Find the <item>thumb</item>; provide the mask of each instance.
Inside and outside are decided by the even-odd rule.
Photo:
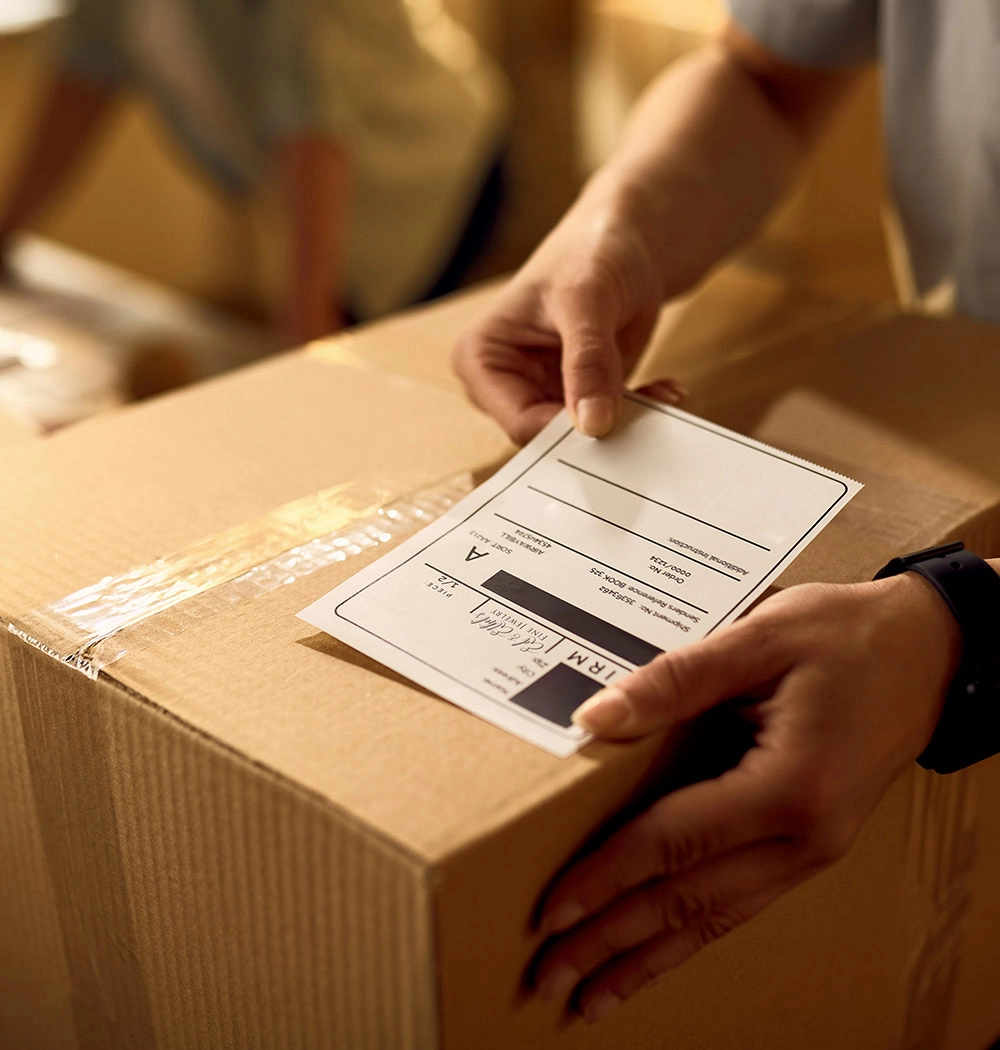
[[[629,739],[664,729],[697,716],[725,701],[746,693],[787,671],[788,659],[773,642],[773,632],[761,632],[750,619],[721,630],[705,639],[659,655],[648,664],[595,695],[573,713],[573,722],[598,736],[609,739]]]
[[[553,312],[562,340],[562,373],[565,401],[576,428],[586,436],[599,437],[608,434],[614,427],[617,420],[623,383],[622,366],[616,340],[612,311],[606,308],[599,288],[578,289],[563,298]]]

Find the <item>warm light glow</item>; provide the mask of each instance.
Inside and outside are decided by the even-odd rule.
[[[62,15],[70,7],[66,0],[0,0],[0,33],[11,33],[27,29]]]
[[[49,369],[55,366],[60,356],[59,348],[53,342],[13,330],[0,328],[0,369],[17,366],[35,370]]]

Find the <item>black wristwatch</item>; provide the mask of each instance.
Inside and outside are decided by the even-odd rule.
[[[963,640],[962,662],[949,688],[938,724],[928,746],[916,761],[925,768],[941,773],[955,772],[1000,752],[1000,576],[985,560],[965,549],[961,541],[894,558],[875,575],[876,580],[908,571],[917,572],[935,587],[959,623]]]

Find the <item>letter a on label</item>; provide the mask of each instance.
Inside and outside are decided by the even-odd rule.
[[[488,555],[490,551],[479,552],[475,546],[473,546],[465,559],[466,562],[473,561]]]

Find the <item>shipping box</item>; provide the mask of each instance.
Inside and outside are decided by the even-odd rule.
[[[893,786],[846,858],[592,1028],[522,994],[522,974],[538,944],[531,912],[546,882],[597,827],[656,783],[678,754],[674,736],[624,745],[595,744],[561,761],[446,703],[296,619],[295,613],[442,509],[507,450],[496,429],[451,391],[365,359],[383,331],[378,327],[144,405],[92,420],[0,461],[0,1047],[33,1050],[336,1048],[340,1050],[529,1050],[663,1047],[689,1050],[939,1046],[959,989],[980,1030],[1000,1019],[992,988],[959,978],[977,884],[975,778],[939,778],[914,767]],[[695,393],[698,410],[858,477],[868,486],[782,579],[864,579],[893,552],[961,535],[984,550],[996,544],[1000,479],[975,449],[1000,442],[1000,421],[984,391],[1000,385],[1000,338],[973,326],[887,318],[719,357],[718,374]],[[448,351],[462,303],[442,305],[414,320],[406,349],[435,376]],[[997,966],[999,938],[978,937],[979,959]],[[970,1028],[954,1038],[954,1050],[981,1050]],[[949,388],[936,382],[936,361],[947,354]]]

